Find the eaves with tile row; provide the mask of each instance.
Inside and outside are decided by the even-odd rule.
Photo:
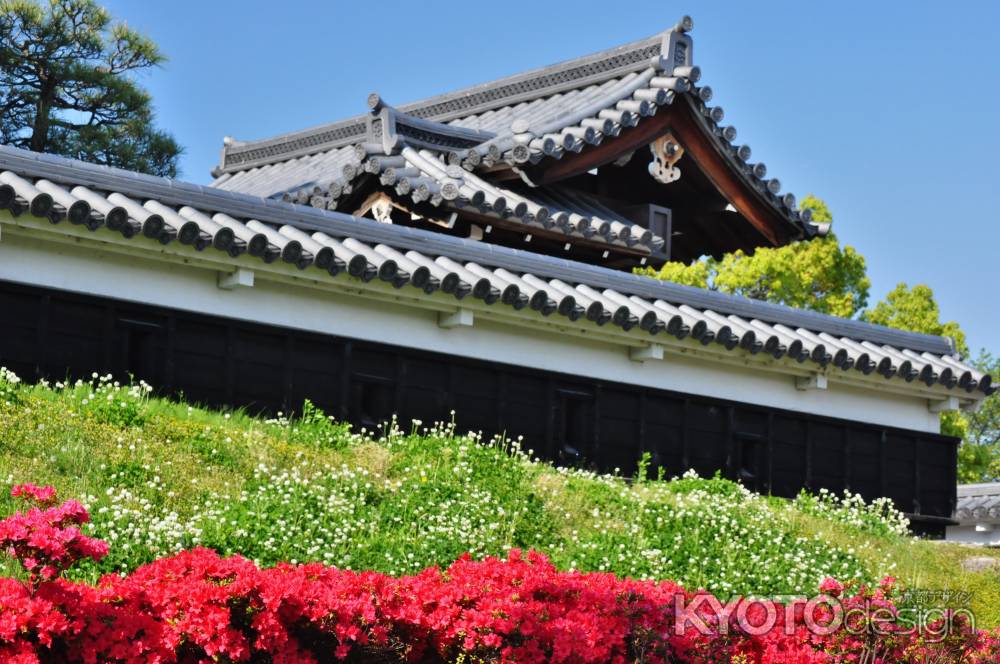
[[[958,394],[968,405],[995,391],[991,378],[958,359],[950,339],[901,331],[659,281],[645,277],[317,209],[112,169],[0,146],[0,204],[16,217],[25,216],[47,225],[87,228],[97,237],[127,239],[136,250],[177,243],[195,252],[213,252],[228,261],[247,255],[266,264],[280,261],[320,279],[386,283],[385,287],[453,297],[457,306],[469,299],[478,307],[518,312],[521,321],[555,319],[578,329],[617,331],[638,346],[665,344],[741,359],[755,358],[828,375],[883,380],[899,389],[938,395]]]
[[[959,485],[957,492],[957,504],[955,512],[955,518],[962,521],[972,521],[977,519],[1000,520],[1000,483],[990,483]]]

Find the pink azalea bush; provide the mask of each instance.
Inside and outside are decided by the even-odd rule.
[[[29,575],[33,588],[41,581],[50,581],[78,561],[87,558],[97,561],[108,554],[107,543],[83,535],[77,526],[90,521],[89,512],[79,503],[70,499],[55,507],[56,497],[53,487],[38,487],[32,484],[23,484],[12,487],[11,496],[25,501],[30,506],[26,511],[16,513],[0,522],[0,548],[16,558]]]
[[[462,557],[446,569],[431,568],[415,575],[396,578],[377,573],[340,570],[317,563],[260,568],[240,556],[224,557],[201,547],[144,565],[127,576],[108,575],[95,585],[67,581],[60,574],[75,562],[107,554],[107,545],[82,535],[76,527],[89,519],[86,510],[73,500],[56,506],[52,488],[19,485],[12,494],[29,502],[29,508],[0,522],[0,545],[23,565],[29,580],[0,578],[0,661],[17,663],[56,662],[452,662],[662,662],[763,664],[968,662],[974,664],[1000,661],[1000,633],[985,633],[960,620],[940,639],[934,625],[909,630],[895,606],[896,584],[891,578],[876,587],[846,587],[831,578],[823,583],[824,604],[736,600],[724,605],[706,593],[692,593],[669,581],[635,581],[604,573],[560,572],[540,553],[511,551],[506,559]]]

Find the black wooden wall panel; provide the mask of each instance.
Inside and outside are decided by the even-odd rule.
[[[501,382],[498,373],[489,369],[474,367],[454,366],[450,379],[455,388],[452,393],[451,407],[455,410],[456,425],[460,431],[498,431],[500,418],[497,415],[497,405],[500,399]]]
[[[633,475],[642,452],[642,441],[640,427],[640,391],[606,388],[601,390],[598,429],[596,438],[598,442],[591,458],[595,467],[602,469],[617,469],[629,475]]]
[[[131,371],[136,377],[144,380],[152,385],[161,386],[166,385],[166,359],[169,354],[167,329],[168,317],[126,305],[111,307],[111,320],[105,321],[105,328],[111,328],[110,343],[105,345],[108,359],[108,371],[117,376],[127,375]]]
[[[687,443],[687,464],[703,476],[711,476],[717,471],[726,469],[729,436],[727,430],[727,408],[720,404],[693,400],[688,403],[685,414],[684,436]]]
[[[825,488],[831,491],[838,492],[845,486],[846,474],[844,428],[839,426],[826,423],[811,423],[809,435],[812,441],[812,456],[811,461],[812,473],[811,480],[814,490]]]
[[[48,325],[44,348],[43,365],[48,373],[53,375],[68,374],[78,377],[89,376],[94,370],[102,373],[108,369],[103,343],[105,336],[105,322],[107,318],[107,305],[53,297],[49,307]]]
[[[647,395],[644,411],[645,417],[645,427],[644,450],[650,452],[651,460],[650,474],[654,477],[661,472],[667,477],[678,475],[684,467],[683,419],[684,409],[684,400],[670,397],[650,391]]]
[[[955,497],[953,484],[950,480],[951,474],[944,469],[954,468],[956,460],[949,447],[935,440],[923,438],[919,440],[920,478],[920,511],[929,514],[950,514],[954,509]]]
[[[446,421],[450,419],[449,395],[450,391],[449,364],[421,358],[407,358],[403,360],[405,375],[405,380],[401,383],[402,395],[398,408],[398,416],[402,423],[407,423],[415,419],[420,420],[429,426],[432,422]]]
[[[915,441],[913,437],[902,435],[895,433],[890,433],[887,437],[885,447],[888,473],[886,471],[887,487],[887,496],[893,499],[897,506],[910,513],[914,510],[915,492]]]
[[[231,397],[227,397],[227,401],[242,405],[250,412],[271,413],[285,409],[284,397],[285,391],[285,339],[282,334],[265,332],[240,326],[233,329],[231,333],[232,346],[231,351],[232,367],[228,370],[232,376]],[[293,407],[297,408],[302,405],[296,403]]]
[[[0,296],[0,321],[0,351],[5,359],[5,365],[19,376],[26,377],[34,377],[39,371],[38,364],[40,360],[39,325],[42,319],[43,299],[33,293],[3,292]]]
[[[291,387],[288,400],[290,408],[297,408],[308,398],[326,413],[337,415],[342,398],[340,377],[343,370],[343,349],[341,344],[332,343],[324,338],[307,335],[300,335],[295,338],[294,352],[289,360],[291,368]]]
[[[804,486],[808,486],[806,424],[804,420],[793,416],[775,415],[773,419],[771,455],[771,494],[786,497],[794,497]]]
[[[173,386],[175,391],[182,392],[188,400],[215,406],[226,404],[227,369],[229,352],[227,326],[220,323],[205,323],[193,320],[186,316],[178,316],[175,322],[176,327],[173,338],[173,357],[174,371]]]
[[[790,497],[803,489],[853,490],[870,499],[887,494],[904,511],[934,517],[949,517],[955,502],[956,440],[945,436],[895,429],[566,375],[226,319],[0,282],[0,362],[26,379],[88,378],[93,371],[113,373],[118,379],[143,378],[164,392],[211,406],[242,406],[253,412],[297,411],[307,397],[328,413],[373,430],[396,413],[405,429],[413,418],[429,423],[450,420],[453,408],[459,431],[482,431],[484,435],[524,436],[525,448],[562,464],[632,474],[643,451],[651,454],[650,474],[678,475],[692,467],[704,476],[719,472],[761,492]]]
[[[875,430],[857,429],[851,429],[849,442],[851,462],[849,484],[851,490],[866,495],[881,495],[880,482],[881,464],[880,466],[881,432]]]
[[[493,407],[497,408],[503,406],[507,410],[506,431],[513,438],[523,436],[527,449],[533,449],[536,454],[552,458],[554,451],[550,449],[549,438],[551,408],[549,402],[548,386],[544,377],[535,375],[512,373],[507,374],[506,401]]]

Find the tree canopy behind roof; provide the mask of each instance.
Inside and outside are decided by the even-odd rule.
[[[941,322],[940,317],[940,310],[931,288],[923,284],[917,284],[911,288],[905,283],[899,283],[886,297],[872,308],[862,314],[861,318],[868,322],[893,328],[950,337],[955,341],[957,349],[962,356],[969,357],[969,350],[964,333],[955,321]]]
[[[854,317],[867,305],[870,282],[867,276],[865,258],[851,246],[841,245],[834,234],[825,237],[774,248],[758,248],[751,256],[740,250],[725,255],[720,259],[708,258],[690,263],[668,262],[659,270],[648,268],[639,272],[657,278],[692,286],[715,289],[723,292],[843,317]],[[813,210],[813,219],[818,222],[833,221],[825,202],[809,194],[802,202],[802,207]]]
[[[108,12],[91,0],[50,0],[46,4],[31,0],[0,0],[0,140],[7,144],[40,152],[47,152],[156,175],[175,177],[178,171],[177,162],[181,149],[170,134],[155,128],[150,95],[132,78],[136,72],[161,64],[165,59],[151,40],[123,23],[115,23]]]

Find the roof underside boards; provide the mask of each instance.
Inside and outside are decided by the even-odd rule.
[[[310,130],[250,143],[227,142],[215,187],[265,196],[292,194],[300,202],[335,210],[354,174],[369,155],[398,154],[403,147],[427,148],[445,163],[488,177],[499,170],[512,170],[529,179],[544,163],[567,159],[628,133],[658,114],[668,113],[683,98],[699,117],[698,127],[725,158],[726,168],[736,173],[756,202],[783,225],[780,237],[810,237],[817,233],[807,211],[798,211],[793,194],[780,195],[781,182],[768,176],[764,164],[750,162],[750,147],[736,144],[736,128],[722,125],[723,110],[709,105],[712,89],[698,85],[700,70],[691,63],[692,42],[686,32],[691,26],[683,21],[675,29],[636,43],[394,109],[373,94],[368,101],[373,114]]]
[[[29,215],[56,224],[79,225],[98,235],[116,233],[131,239],[140,252],[144,243],[181,243],[199,251],[222,252],[235,259],[245,253],[264,262],[283,261],[304,270],[320,271],[331,279],[382,280],[397,288],[415,288],[429,294],[439,291],[460,300],[469,297],[490,305],[568,319],[578,326],[607,326],[651,338],[666,334],[694,347],[713,345],[734,354],[764,355],[817,370],[881,375],[895,384],[921,384],[976,399],[995,390],[990,377],[956,359],[949,339],[900,331],[662,282],[610,270],[287,203],[241,195],[0,146],[0,204],[16,216]]]
[[[961,521],[992,520],[1000,520],[1000,483],[986,483],[982,484],[958,485],[958,494],[955,518]]]

